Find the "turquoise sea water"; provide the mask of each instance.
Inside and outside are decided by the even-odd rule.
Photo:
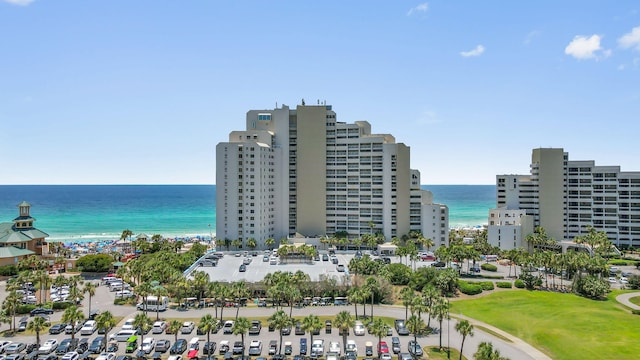
[[[31,214],[37,220],[34,226],[50,234],[49,240],[74,241],[94,241],[119,239],[123,229],[131,229],[135,234],[144,233],[151,235],[158,233],[166,237],[187,237],[196,236],[207,237],[211,234],[215,235],[215,185],[6,185],[0,187],[0,222],[12,221],[18,214],[17,204],[25,200],[32,205]],[[433,192],[435,202],[447,204],[450,210],[450,226],[473,226],[487,223],[488,209],[495,206],[495,185],[425,185],[424,188]]]

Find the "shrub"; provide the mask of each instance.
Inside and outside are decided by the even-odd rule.
[[[515,279],[514,285],[517,289],[518,288],[522,289],[526,287],[526,286],[523,280],[519,279],[517,279],[516,281]]]
[[[497,270],[497,266],[494,265],[489,263],[485,263],[481,265],[481,269],[487,271],[496,272]]]
[[[14,265],[7,265],[3,266],[0,266],[0,276],[10,276],[17,275],[18,273],[17,267]]]
[[[631,312],[633,313],[631,314],[640,315],[640,310],[633,309]]]
[[[52,308],[55,310],[63,310],[74,304],[71,302],[55,302],[52,304]]]
[[[639,289],[640,289],[640,276],[638,275],[633,275],[629,277],[628,280],[627,288],[636,290]]]
[[[479,277],[482,277],[480,278],[491,279],[504,279],[504,276],[496,275],[483,275]]]
[[[622,259],[616,259],[614,260],[609,260],[608,263],[609,265],[620,266],[633,265],[633,261],[630,261]]]
[[[467,283],[469,282],[459,280],[458,283],[458,287],[460,291],[464,294],[469,295],[476,295],[482,293],[483,289],[482,286],[476,283]]]
[[[495,288],[494,283],[490,281],[486,281],[478,283],[482,288],[484,290],[494,290]]]
[[[36,308],[36,305],[28,304],[21,304],[16,307],[16,314],[26,314],[30,312],[32,310]]]
[[[120,298],[116,298],[114,301],[114,305],[126,305],[127,303],[127,299]]]
[[[507,288],[511,289],[512,287],[512,283],[510,282],[496,282],[496,286],[499,288]],[[524,283],[523,286],[524,288]]]

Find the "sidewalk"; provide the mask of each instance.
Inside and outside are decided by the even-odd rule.
[[[640,297],[640,292],[630,292],[632,293],[627,293],[619,295],[616,297],[616,301],[632,309],[636,310],[640,310],[640,306],[637,305],[629,301],[631,298],[636,297]]]

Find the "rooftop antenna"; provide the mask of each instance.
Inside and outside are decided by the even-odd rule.
[[[304,98],[302,98],[302,104],[304,107],[305,103]]]

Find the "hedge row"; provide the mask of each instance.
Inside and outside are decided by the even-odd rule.
[[[18,271],[16,266],[14,265],[7,265],[3,266],[0,266],[0,276],[13,276],[18,274]]]
[[[512,283],[510,282],[496,282],[496,286],[499,288],[512,288]]]
[[[521,279],[517,279],[516,281],[515,279],[514,286],[517,288],[521,288],[519,289],[525,288],[525,283]]]
[[[497,270],[497,266],[494,265],[489,263],[485,263],[481,265],[481,269],[487,271],[496,272]]]

